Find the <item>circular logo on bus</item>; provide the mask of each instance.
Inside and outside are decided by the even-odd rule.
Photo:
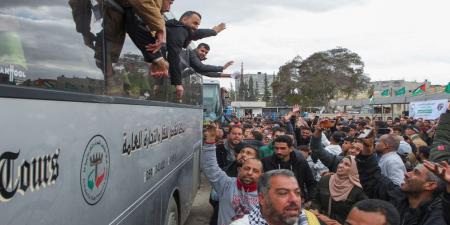
[[[80,181],[82,193],[85,200],[89,205],[94,205],[100,201],[106,189],[107,184],[109,175],[110,163],[110,159],[108,146],[106,141],[104,137],[100,135],[96,135],[90,140],[85,149],[82,160],[80,176]]]

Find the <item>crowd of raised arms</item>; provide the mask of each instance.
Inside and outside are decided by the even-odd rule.
[[[450,167],[448,163],[450,156],[450,109],[435,121],[407,118],[409,117],[389,118],[385,121],[374,118],[349,118],[338,115],[334,118],[321,118],[307,119],[300,116],[300,107],[294,106],[291,112],[277,120],[250,116],[225,118],[226,123],[213,123],[205,127],[204,144],[201,163],[203,172],[213,186],[210,198],[214,211],[210,221],[211,225],[245,224],[258,225],[330,224],[373,225],[438,225],[450,223]],[[226,28],[223,22],[210,29],[199,29],[202,17],[197,11],[186,11],[179,18],[165,21],[163,13],[168,12],[175,0],[110,0],[103,10],[103,16],[112,22],[106,24],[102,32],[108,45],[105,66],[102,60],[102,44],[95,42],[95,35],[90,32],[91,5],[90,1],[69,0],[78,33],[82,33],[85,44],[95,50],[95,56],[99,67],[104,69],[106,83],[113,82],[112,64],[117,62],[127,33],[149,64],[149,74],[157,79],[154,90],[157,94],[165,78],[170,78],[171,84],[175,86],[177,97],[181,99],[184,91],[182,79],[184,73],[194,71],[211,77],[230,77],[222,72],[234,62],[230,61],[221,66],[206,65],[202,63],[211,48],[202,42],[193,50],[185,50],[192,41],[216,35]]]
[[[247,115],[240,118],[233,116],[226,117],[222,122],[212,122],[204,127],[204,144],[201,163],[203,172],[211,184],[212,189],[209,201],[215,211],[210,220],[210,225],[267,225],[322,224],[335,225],[340,224],[363,225],[441,225],[450,224],[450,104],[445,113],[435,120],[412,119],[404,116],[382,120],[378,118],[336,115],[332,118],[305,118],[301,116],[301,108],[295,105],[290,112],[278,119]]]

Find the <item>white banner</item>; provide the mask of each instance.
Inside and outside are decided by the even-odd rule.
[[[415,119],[419,118],[426,119],[437,119],[441,114],[446,112],[448,103],[448,99],[443,99],[439,100],[422,101],[418,102],[410,102],[409,107],[409,116]]]

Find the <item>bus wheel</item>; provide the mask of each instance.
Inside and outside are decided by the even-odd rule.
[[[166,214],[166,225],[179,225],[178,216],[178,208],[176,202],[173,197],[172,197],[169,202],[168,208]]]

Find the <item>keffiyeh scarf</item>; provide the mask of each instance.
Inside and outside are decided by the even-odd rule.
[[[252,210],[248,216],[249,222],[250,225],[269,225],[265,219],[263,218],[259,207],[258,207],[253,210]],[[299,221],[298,219],[297,225],[308,225],[308,220],[305,212],[302,209],[302,213],[299,216]]]

